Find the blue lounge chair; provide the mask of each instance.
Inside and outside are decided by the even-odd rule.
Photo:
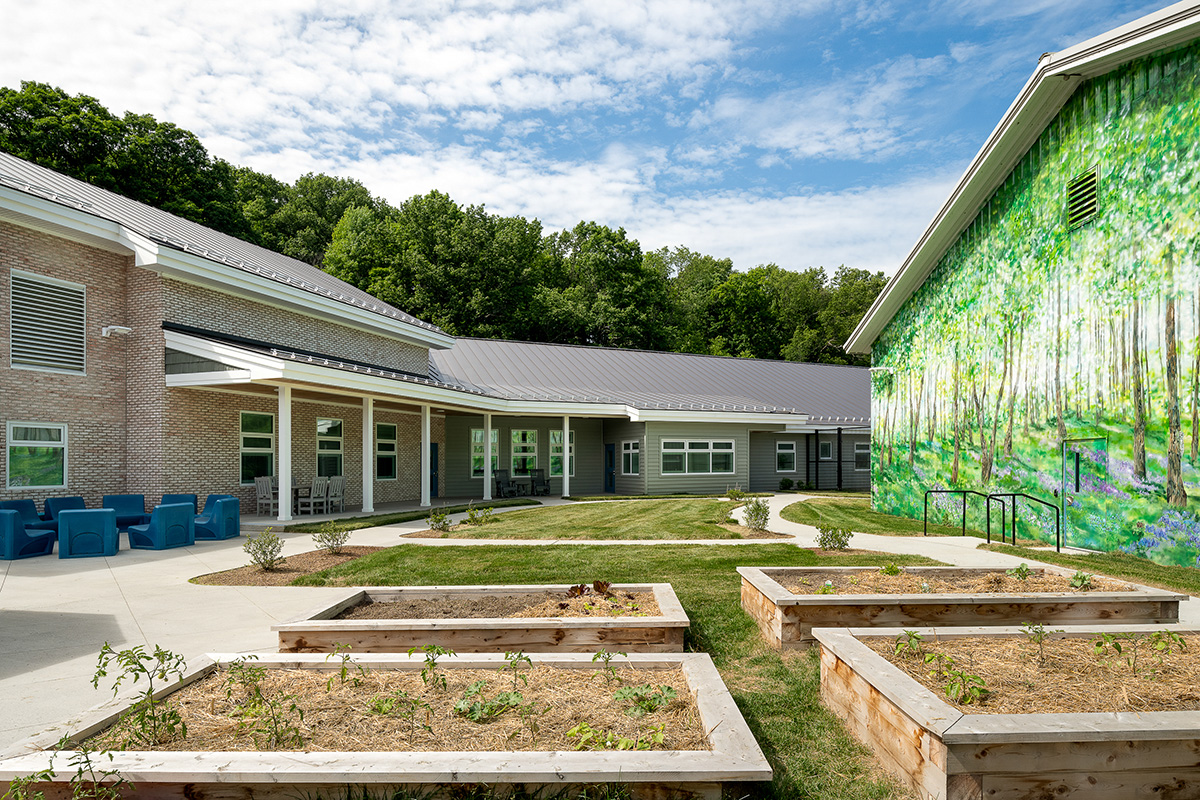
[[[91,509],[79,510],[69,509],[59,512],[58,517],[59,558],[66,558],[100,556],[115,556],[118,550],[119,542],[116,524],[116,512],[111,509]]]
[[[27,529],[52,531],[57,534],[57,522],[44,517],[38,514],[35,503],[32,499],[0,500],[0,510],[14,510],[20,515],[22,522]]]
[[[43,519],[49,520],[58,523],[60,513],[69,510],[85,510],[86,506],[82,497],[78,496],[70,497],[54,497],[46,498],[44,502],[44,508]]]
[[[115,510],[117,515],[116,520],[118,530],[124,531],[133,525],[143,525],[149,522],[150,517],[146,514],[144,494],[121,494],[119,495],[105,495],[102,499],[101,507]]]
[[[240,499],[230,496],[210,495],[205,505],[205,513],[195,517],[195,539],[200,540],[211,540],[233,538],[240,535]]]
[[[51,554],[56,536],[54,532],[49,530],[31,530],[24,525],[19,511],[10,509],[0,510],[0,560],[13,560]]]
[[[193,507],[188,503],[156,506],[151,515],[149,523],[144,525],[131,525],[128,530],[130,548],[159,550],[193,545],[195,541]]]
[[[196,494],[163,494],[160,505],[166,505],[182,503],[188,502],[192,505],[193,514],[197,513],[198,507],[198,499]]]

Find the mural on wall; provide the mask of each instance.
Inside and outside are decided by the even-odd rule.
[[[1194,45],[1142,60],[1083,84],[875,343],[873,359],[873,505],[879,510],[920,519],[927,489],[974,489],[986,492],[1024,491],[1063,508],[1066,543],[1099,550],[1125,550],[1163,563],[1200,564],[1200,239],[1196,198],[1200,196],[1200,49]],[[1021,535],[1054,540],[1054,510],[1022,501]],[[1068,219],[1068,186],[1086,198],[1093,172],[1097,212],[1081,221]],[[931,500],[931,520],[958,523],[962,500],[943,494]],[[980,502],[968,522],[982,523]]]

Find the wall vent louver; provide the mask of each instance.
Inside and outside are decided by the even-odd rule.
[[[1071,180],[1067,188],[1067,220],[1069,228],[1077,227],[1091,220],[1098,212],[1098,170],[1094,167]]]
[[[11,332],[11,364],[16,367],[85,373],[85,288],[81,286],[13,271],[11,275],[12,301]]]

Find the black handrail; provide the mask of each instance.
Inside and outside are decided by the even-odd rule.
[[[959,494],[963,496],[962,523],[962,535],[965,536],[966,524],[966,495],[975,495],[983,498],[987,500],[989,496],[980,492],[972,490],[927,490],[924,495],[924,522],[923,535],[928,536],[928,503],[930,494]],[[990,502],[988,508],[990,514]]]
[[[1010,497],[1014,508],[1012,528],[1013,545],[1016,546],[1017,518],[1018,498],[1025,498],[1034,502],[1052,509],[1055,513],[1056,519],[1056,551],[1061,552],[1062,539],[1061,534],[1061,511],[1059,507],[1042,499],[1023,492],[1005,492],[1003,493],[993,493],[987,496],[991,498],[998,498]],[[987,534],[989,544],[991,539],[990,517]],[[1005,541],[1003,533],[1004,528],[1002,519],[1001,536],[1001,542]]]

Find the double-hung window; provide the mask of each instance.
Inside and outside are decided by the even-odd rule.
[[[275,415],[270,413],[240,412],[240,484],[253,484],[255,477],[274,476]]]
[[[722,441],[664,440],[661,445],[661,465],[663,474],[734,474],[734,443],[730,441]]]
[[[563,444],[563,431],[559,429],[550,429],[550,476],[562,477],[563,472],[562,462]],[[569,477],[575,477],[575,432],[571,430],[569,440]]]
[[[484,429],[480,428],[470,429],[470,452],[471,478],[480,478],[484,476],[485,466]],[[499,430],[494,427],[491,431],[491,469],[494,477],[499,467]]]
[[[343,459],[343,423],[341,419],[317,418],[317,477],[333,477],[342,475]]]
[[[622,442],[622,475],[640,475],[640,441],[634,440]]]
[[[6,471],[8,487],[35,488],[65,487],[67,483],[67,424],[8,421],[6,428]]]
[[[395,480],[397,476],[397,425],[390,423],[376,423],[376,480]]]
[[[855,444],[855,471],[869,471],[871,467],[871,446],[869,442],[859,442]]]
[[[86,293],[85,286],[12,269],[11,274],[10,363],[13,368],[85,374],[85,345]]]
[[[780,441],[776,443],[776,472],[796,472],[796,443],[793,441]]]
[[[514,475],[527,475],[537,467],[537,430],[511,430],[511,470]]]

